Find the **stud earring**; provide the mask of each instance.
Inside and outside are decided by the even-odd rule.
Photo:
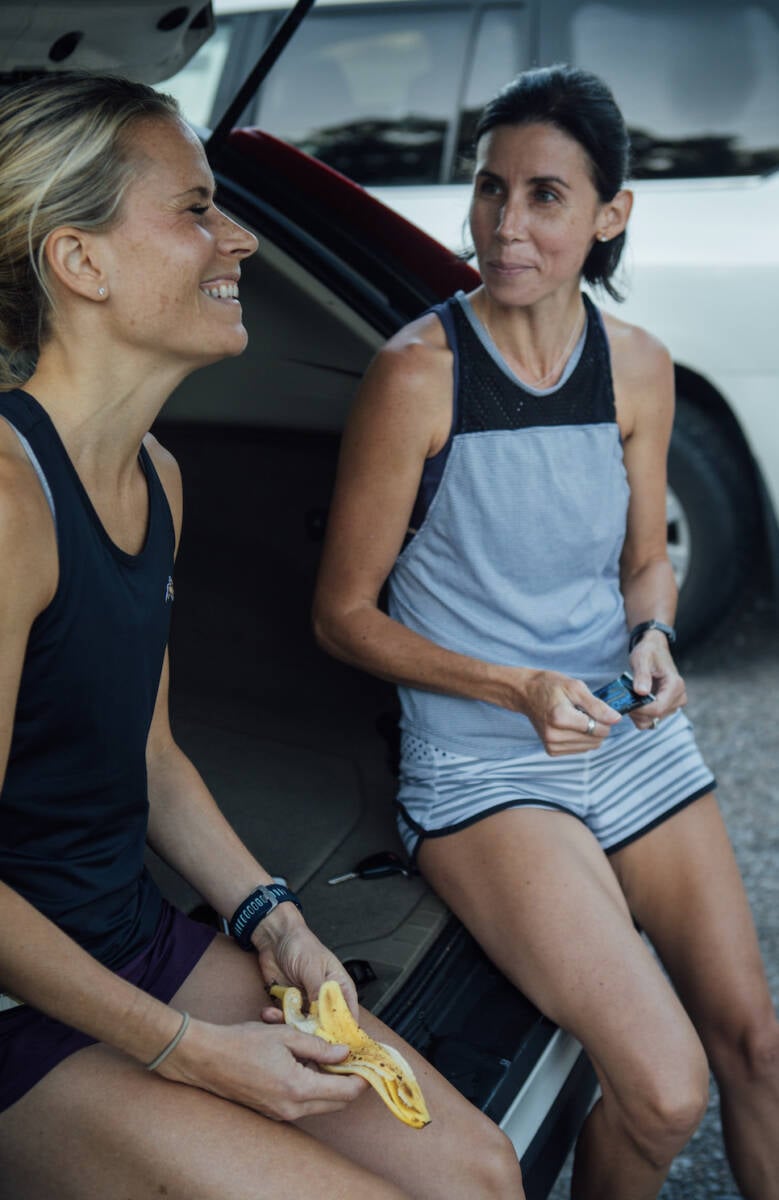
[[[106,291],[105,287],[102,287],[102,286],[98,288],[98,295],[102,297],[106,295]]]
[[[609,239],[607,235],[603,234],[599,234],[598,239],[601,243],[605,243],[609,241]]]

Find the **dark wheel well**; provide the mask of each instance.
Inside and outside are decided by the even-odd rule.
[[[699,377],[683,368],[677,368],[677,405],[668,463],[668,481],[682,509],[689,534],[689,560],[685,579],[680,590],[677,624],[680,644],[684,647],[710,631],[733,603],[751,571],[753,556],[761,532],[760,503],[755,466],[734,416],[719,395]]]

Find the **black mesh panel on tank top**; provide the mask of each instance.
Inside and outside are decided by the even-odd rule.
[[[579,361],[569,377],[559,388],[538,396],[508,376],[495,361],[478,336],[459,302],[450,301],[459,350],[458,420],[454,435],[499,430],[516,430],[529,427],[608,423],[616,420],[608,346],[598,313],[591,301],[583,295],[588,321],[585,342]]]

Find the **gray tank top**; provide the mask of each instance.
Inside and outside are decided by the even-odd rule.
[[[557,386],[543,391],[526,386],[511,372],[462,292],[436,309],[454,355],[453,419],[450,438],[443,450],[426,464],[412,523],[416,532],[398,557],[389,580],[389,613],[395,619],[444,648],[498,664],[557,670],[597,687],[618,675],[627,665],[627,628],[619,582],[619,564],[625,533],[629,491],[616,416],[608,345],[600,314],[586,295],[587,326]],[[540,742],[528,718],[488,703],[401,687],[402,728],[446,750],[506,758]]]

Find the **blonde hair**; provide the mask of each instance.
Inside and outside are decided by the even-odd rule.
[[[61,73],[14,88],[0,100],[0,390],[20,385],[32,374],[41,344],[46,339],[53,302],[48,284],[45,251],[47,238],[57,228],[66,224],[84,230],[107,229],[119,217],[124,191],[133,178],[135,165],[127,134],[135,121],[152,118],[180,119],[177,101],[143,84],[117,77],[75,73]]]

